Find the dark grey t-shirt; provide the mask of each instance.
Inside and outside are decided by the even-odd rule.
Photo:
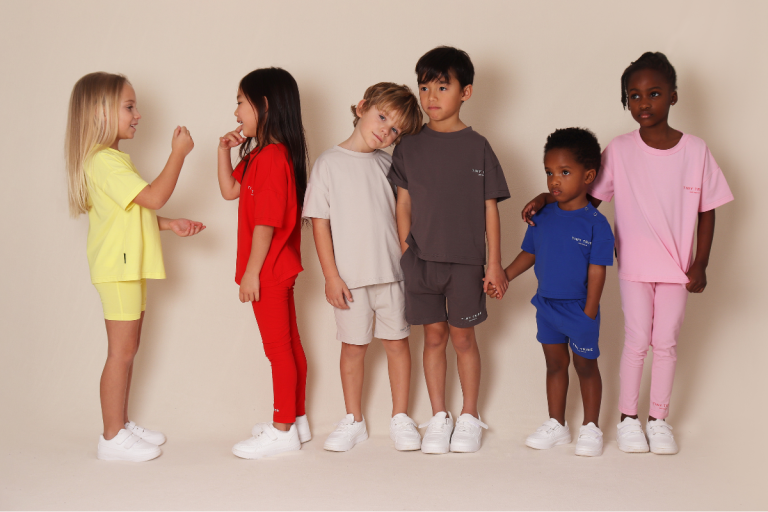
[[[486,260],[485,227],[485,199],[503,200],[510,197],[505,178],[497,158],[486,139],[469,127],[457,132],[445,133],[433,131],[425,125],[419,134],[404,137],[395,149],[389,177],[395,185],[408,190],[411,197],[412,211],[411,233],[406,241],[419,258],[429,261],[479,265],[484,265]]]

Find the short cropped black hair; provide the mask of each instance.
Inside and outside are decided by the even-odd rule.
[[[673,92],[677,89],[676,78],[676,71],[664,54],[660,52],[645,52],[639,59],[631,63],[624,71],[621,77],[621,101],[626,110],[628,103],[628,83],[629,79],[634,72],[644,69],[651,69],[663,74]]]
[[[453,47],[441,46],[431,50],[423,55],[417,62],[416,67],[417,80],[419,84],[427,83],[440,79],[450,82],[450,76],[449,72],[453,71],[459,83],[462,88],[472,84],[474,79],[474,67],[468,54],[461,50]]]
[[[589,129],[572,127],[571,128],[559,129],[556,130],[548,136],[544,149],[544,155],[554,149],[567,149],[571,151],[576,161],[580,164],[587,170],[594,169],[597,175],[601,165],[601,147],[595,135]]]

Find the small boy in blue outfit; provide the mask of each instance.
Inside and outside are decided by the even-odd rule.
[[[606,267],[613,264],[614,237],[607,219],[591,205],[587,198],[587,186],[595,180],[601,164],[601,149],[596,137],[587,129],[568,128],[557,130],[548,136],[544,151],[544,162],[549,192],[557,199],[536,214],[526,232],[520,254],[505,270],[508,280],[512,280],[533,266],[539,283],[537,293],[530,302],[537,308],[538,341],[542,344],[547,367],[546,385],[550,419],[526,439],[526,445],[540,450],[571,442],[571,435],[564,417],[567,391],[569,382],[568,369],[570,363],[569,344],[573,353],[573,363],[579,377],[584,410],[584,419],[576,445],[576,455],[597,456],[602,454],[603,441],[598,422],[602,390],[602,382],[597,362],[600,319],[599,304],[606,276]],[[488,295],[497,296],[496,289],[489,286]]]

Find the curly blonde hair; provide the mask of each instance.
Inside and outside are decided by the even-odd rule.
[[[418,99],[414,96],[409,87],[389,82],[381,82],[369,87],[366,91],[363,98],[364,102],[360,109],[359,114],[363,114],[374,106],[381,111],[395,118],[395,122],[400,128],[400,132],[393,144],[398,144],[404,135],[419,133],[423,122],[423,118]],[[354,116],[353,125],[356,126],[360,118],[358,114],[358,105],[352,105],[351,110]]]

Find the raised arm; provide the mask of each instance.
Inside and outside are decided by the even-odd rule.
[[[154,181],[137,194],[132,202],[148,209],[157,210],[163,207],[169,199],[175,189],[185,158],[194,147],[194,143],[188,130],[184,127],[178,126],[174,131],[172,139],[172,151],[164,168]]]
[[[408,190],[398,186],[398,191],[396,209],[396,219],[397,227],[401,248],[401,252],[404,254],[408,247],[406,240],[410,232],[411,226],[411,199]]]
[[[218,148],[218,180],[222,197],[227,200],[233,200],[238,198],[240,194],[240,183],[232,176],[233,170],[231,159],[231,149],[238,146],[246,140],[241,134],[242,126],[224,135],[220,140]]]

